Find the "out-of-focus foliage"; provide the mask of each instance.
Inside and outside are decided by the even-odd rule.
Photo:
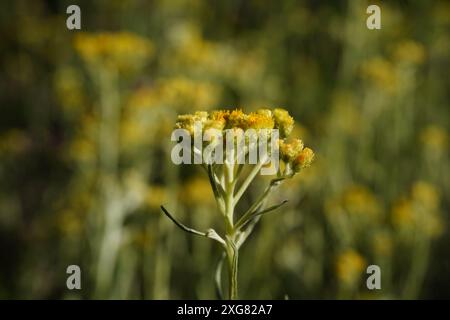
[[[78,1],[82,14],[82,31],[68,31],[65,11],[70,1],[16,1],[0,3],[0,106],[0,298],[214,298],[213,271],[219,257],[213,243],[174,231],[174,226],[162,216],[158,206],[165,203],[183,221],[201,230],[218,224],[213,194],[202,172],[191,166],[175,166],[170,159],[170,136],[177,114],[202,110],[241,107],[248,113],[258,108],[283,106],[297,121],[294,135],[302,136],[316,153],[315,163],[298,178],[285,184],[272,200],[291,200],[280,212],[263,218],[254,236],[243,248],[239,279],[242,298],[450,298],[449,207],[449,131],[450,7],[446,1],[418,1],[378,2],[382,11],[382,30],[366,29],[366,1],[212,1],[181,0],[169,1]],[[66,268],[75,263],[82,269],[82,291],[69,291],[66,287]],[[382,271],[382,290],[369,291],[366,287],[366,266],[378,264]],[[260,191],[256,182],[251,191],[255,197]]]

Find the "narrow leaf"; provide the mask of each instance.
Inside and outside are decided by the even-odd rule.
[[[161,208],[165,215],[181,229],[186,232],[191,233],[197,235],[206,237],[207,235],[206,233],[198,231],[194,229],[188,227],[183,224],[175,219],[164,207],[165,206],[161,206]]]
[[[256,217],[264,214],[268,213],[277,209],[289,201],[287,200],[285,200],[280,203],[276,205],[270,207],[258,212],[258,211],[251,214],[249,216],[245,221],[242,221],[238,227],[241,228],[245,226],[245,225]]]

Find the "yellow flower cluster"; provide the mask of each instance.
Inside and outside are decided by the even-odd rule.
[[[194,126],[196,122],[200,123],[202,131],[211,128],[219,130],[230,129],[240,129],[244,130],[253,129],[257,132],[264,129],[278,129],[280,135],[279,144],[280,157],[294,172],[298,172],[303,168],[307,167],[314,161],[314,152],[309,148],[305,148],[301,139],[295,139],[287,140],[288,135],[291,133],[294,127],[294,121],[287,111],[281,108],[277,108],[273,110],[267,109],[258,109],[257,111],[246,114],[241,109],[231,110],[220,110],[209,113],[205,111],[198,111],[192,114],[179,115],[175,127],[178,129],[186,129],[192,136],[194,133]]]
[[[139,68],[151,55],[154,49],[152,43],[146,39],[128,32],[108,33],[78,33],[74,39],[74,47],[85,61],[89,64],[99,65],[125,72]]]
[[[294,127],[294,120],[289,114],[286,110],[278,108],[274,110],[273,115],[275,120],[276,128],[280,130],[280,133],[281,137],[285,137],[289,136],[292,131]]]
[[[290,165],[295,172],[299,172],[303,168],[310,166],[314,159],[314,152],[309,148],[305,148],[302,140],[295,138],[288,142],[285,140],[279,139],[279,147],[281,158],[285,163]]]
[[[276,109],[273,111],[269,109],[260,109],[254,112],[247,114],[239,109],[234,110],[222,110],[214,111],[209,114],[205,112],[197,112],[193,114],[181,115],[178,117],[177,128],[183,128],[186,123],[191,123],[199,120],[199,116],[201,115],[202,125],[214,122],[217,123],[211,127],[216,127],[225,129],[238,128],[245,130],[248,129],[279,129],[281,137],[287,137],[293,129],[294,121],[287,111],[282,109]]]
[[[220,130],[227,129],[240,129],[244,130],[251,129],[273,129],[275,125],[275,121],[272,116],[272,111],[265,109],[263,109],[247,114],[241,110],[235,109],[237,110],[224,110],[214,111],[210,113],[203,111],[198,111],[193,114],[181,115],[178,116],[178,120],[176,124],[176,128],[182,128],[187,130],[192,133],[193,126],[196,121],[198,121],[202,124],[202,129],[215,128]]]

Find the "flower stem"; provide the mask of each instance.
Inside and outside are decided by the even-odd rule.
[[[254,179],[261,169],[266,161],[267,161],[267,155],[266,157],[256,164],[245,180],[240,187],[235,196],[235,202],[237,203],[248,188],[250,184]]]
[[[233,240],[227,237],[227,255],[228,261],[229,283],[229,299],[234,300],[238,299],[238,250],[233,241]]]
[[[234,210],[235,208],[234,191],[236,183],[234,175],[234,167],[233,163],[225,163],[224,169],[225,183],[225,209],[226,231],[226,253],[228,261],[229,287],[229,300],[235,300],[238,296],[238,250],[234,242],[235,235],[234,220]]]

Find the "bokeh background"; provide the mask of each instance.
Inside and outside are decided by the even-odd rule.
[[[222,108],[242,108],[248,112],[260,107],[285,107],[297,121],[296,132],[316,153],[316,162],[271,197],[291,200],[280,212],[264,217],[240,254],[240,293],[242,298],[267,299],[303,299],[307,298],[364,299],[450,298],[449,197],[450,4],[446,1],[263,1],[251,0],[209,1],[188,0],[4,1],[0,6],[0,298],[116,299],[214,299],[213,271],[220,254],[216,243],[180,232],[158,209],[163,203],[185,223],[201,230],[221,224],[205,174],[194,166],[175,166],[170,160],[170,134],[178,114]],[[71,31],[66,28],[66,6],[77,3],[82,9],[82,31]],[[367,265],[378,264],[382,271],[382,290],[370,291],[365,287]],[[73,263],[82,269],[82,291],[66,289],[66,268]],[[379,4],[382,12],[382,30],[366,29],[367,5]],[[246,200],[248,204],[259,190],[256,183]]]

